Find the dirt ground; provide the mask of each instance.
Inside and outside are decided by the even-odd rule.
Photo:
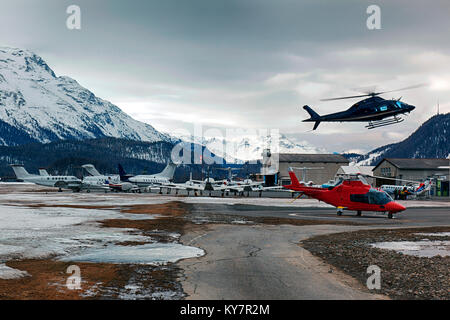
[[[380,293],[385,294],[394,299],[450,299],[450,257],[435,256],[431,258],[407,255],[390,250],[385,250],[371,247],[370,244],[377,242],[396,241],[416,241],[426,238],[432,240],[450,240],[450,237],[436,237],[416,235],[421,233],[450,232],[450,227],[429,227],[425,228],[416,228],[384,230],[368,230],[318,236],[302,241],[300,245],[326,262],[336,267],[359,280],[362,284],[366,285],[367,275],[367,266],[376,265],[381,268],[381,288]]]

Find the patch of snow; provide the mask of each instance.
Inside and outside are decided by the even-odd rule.
[[[11,268],[7,266],[4,264],[0,264],[0,279],[8,280],[12,279],[16,279],[28,276],[30,276],[26,271],[22,271],[17,269]]]
[[[386,242],[382,242],[371,244],[372,247],[382,249],[393,250],[404,254],[409,255],[420,257],[428,257],[441,256],[443,257],[450,256],[450,241],[438,241],[422,240],[420,241],[408,241]]]
[[[61,259],[63,261],[68,261],[91,262],[98,263],[102,262],[111,263],[140,264],[148,264],[155,265],[164,264],[168,262],[175,262],[182,259],[202,256],[205,252],[201,249],[194,247],[186,246],[176,243],[152,243],[135,246],[120,246],[110,245],[106,247],[89,249],[78,255],[70,255]]]
[[[416,235],[426,236],[443,237],[448,237],[450,236],[450,232],[438,232],[434,233],[416,233]]]

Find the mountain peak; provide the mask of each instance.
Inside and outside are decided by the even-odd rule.
[[[54,72],[41,57],[30,51],[16,48],[6,47],[0,47],[0,69],[3,73],[6,70],[16,73],[18,77],[39,80],[57,78]]]
[[[99,98],[89,90],[79,85],[77,81],[67,76],[56,77],[55,73],[41,57],[30,51],[16,48],[0,47],[0,145],[14,145],[32,142],[48,142],[67,139],[81,139],[111,137],[150,142],[161,141],[170,141],[170,137],[157,131],[151,126],[133,119],[116,106],[109,102]]]

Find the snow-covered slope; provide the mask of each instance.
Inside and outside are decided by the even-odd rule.
[[[352,163],[359,166],[364,165],[376,165],[384,158],[445,158],[449,157],[450,151],[450,113],[435,115],[422,124],[418,129],[407,138],[400,142],[379,147],[364,155],[350,154],[345,155]]]
[[[234,162],[239,163],[250,160],[257,160],[262,159],[262,152],[268,145],[272,144],[271,148],[272,152],[289,153],[326,153],[325,150],[314,146],[305,141],[296,142],[287,138],[285,135],[281,134],[277,137],[268,138],[264,136],[256,135],[237,136],[229,138],[227,137],[205,137],[183,136],[178,137],[183,141],[192,142],[205,146],[215,154],[226,159],[227,162]]]
[[[170,137],[157,131],[151,126],[133,119],[116,106],[95,96],[92,92],[81,86],[73,79],[63,76],[57,77],[52,70],[41,57],[29,51],[14,48],[0,47],[0,145],[18,145],[30,142],[48,142],[63,139],[76,139],[97,138],[106,136],[133,140],[154,142],[159,141],[171,141]]]

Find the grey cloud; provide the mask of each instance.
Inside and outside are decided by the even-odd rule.
[[[450,95],[446,81],[450,81],[450,48],[447,40],[450,33],[450,2],[443,0],[428,2],[416,0],[376,1],[382,11],[382,29],[371,31],[366,28],[366,8],[374,1],[260,0],[185,0],[143,1],[76,0],[82,11],[82,29],[78,31],[67,30],[65,8],[74,2],[67,0],[28,1],[18,0],[2,4],[0,15],[0,38],[8,45],[31,49],[42,56],[59,75],[69,75],[104,99],[110,100],[139,119],[149,122],[157,128],[190,127],[182,118],[184,113],[195,113],[196,118],[210,120],[212,125],[278,128],[335,151],[329,140],[329,135],[339,129],[347,138],[338,145],[369,149],[395,140],[409,133],[434,112],[434,105],[439,97],[443,111],[450,111]],[[311,104],[322,113],[340,110],[349,106],[353,101],[323,104],[320,97],[353,93],[352,88],[373,84],[388,89],[424,82],[433,81],[434,87],[400,93],[407,101],[419,107],[403,124],[361,137],[362,124],[340,125],[324,124],[317,133],[304,135],[311,125],[299,122],[307,115],[299,108],[304,104]],[[396,134],[386,135],[390,130]]]

